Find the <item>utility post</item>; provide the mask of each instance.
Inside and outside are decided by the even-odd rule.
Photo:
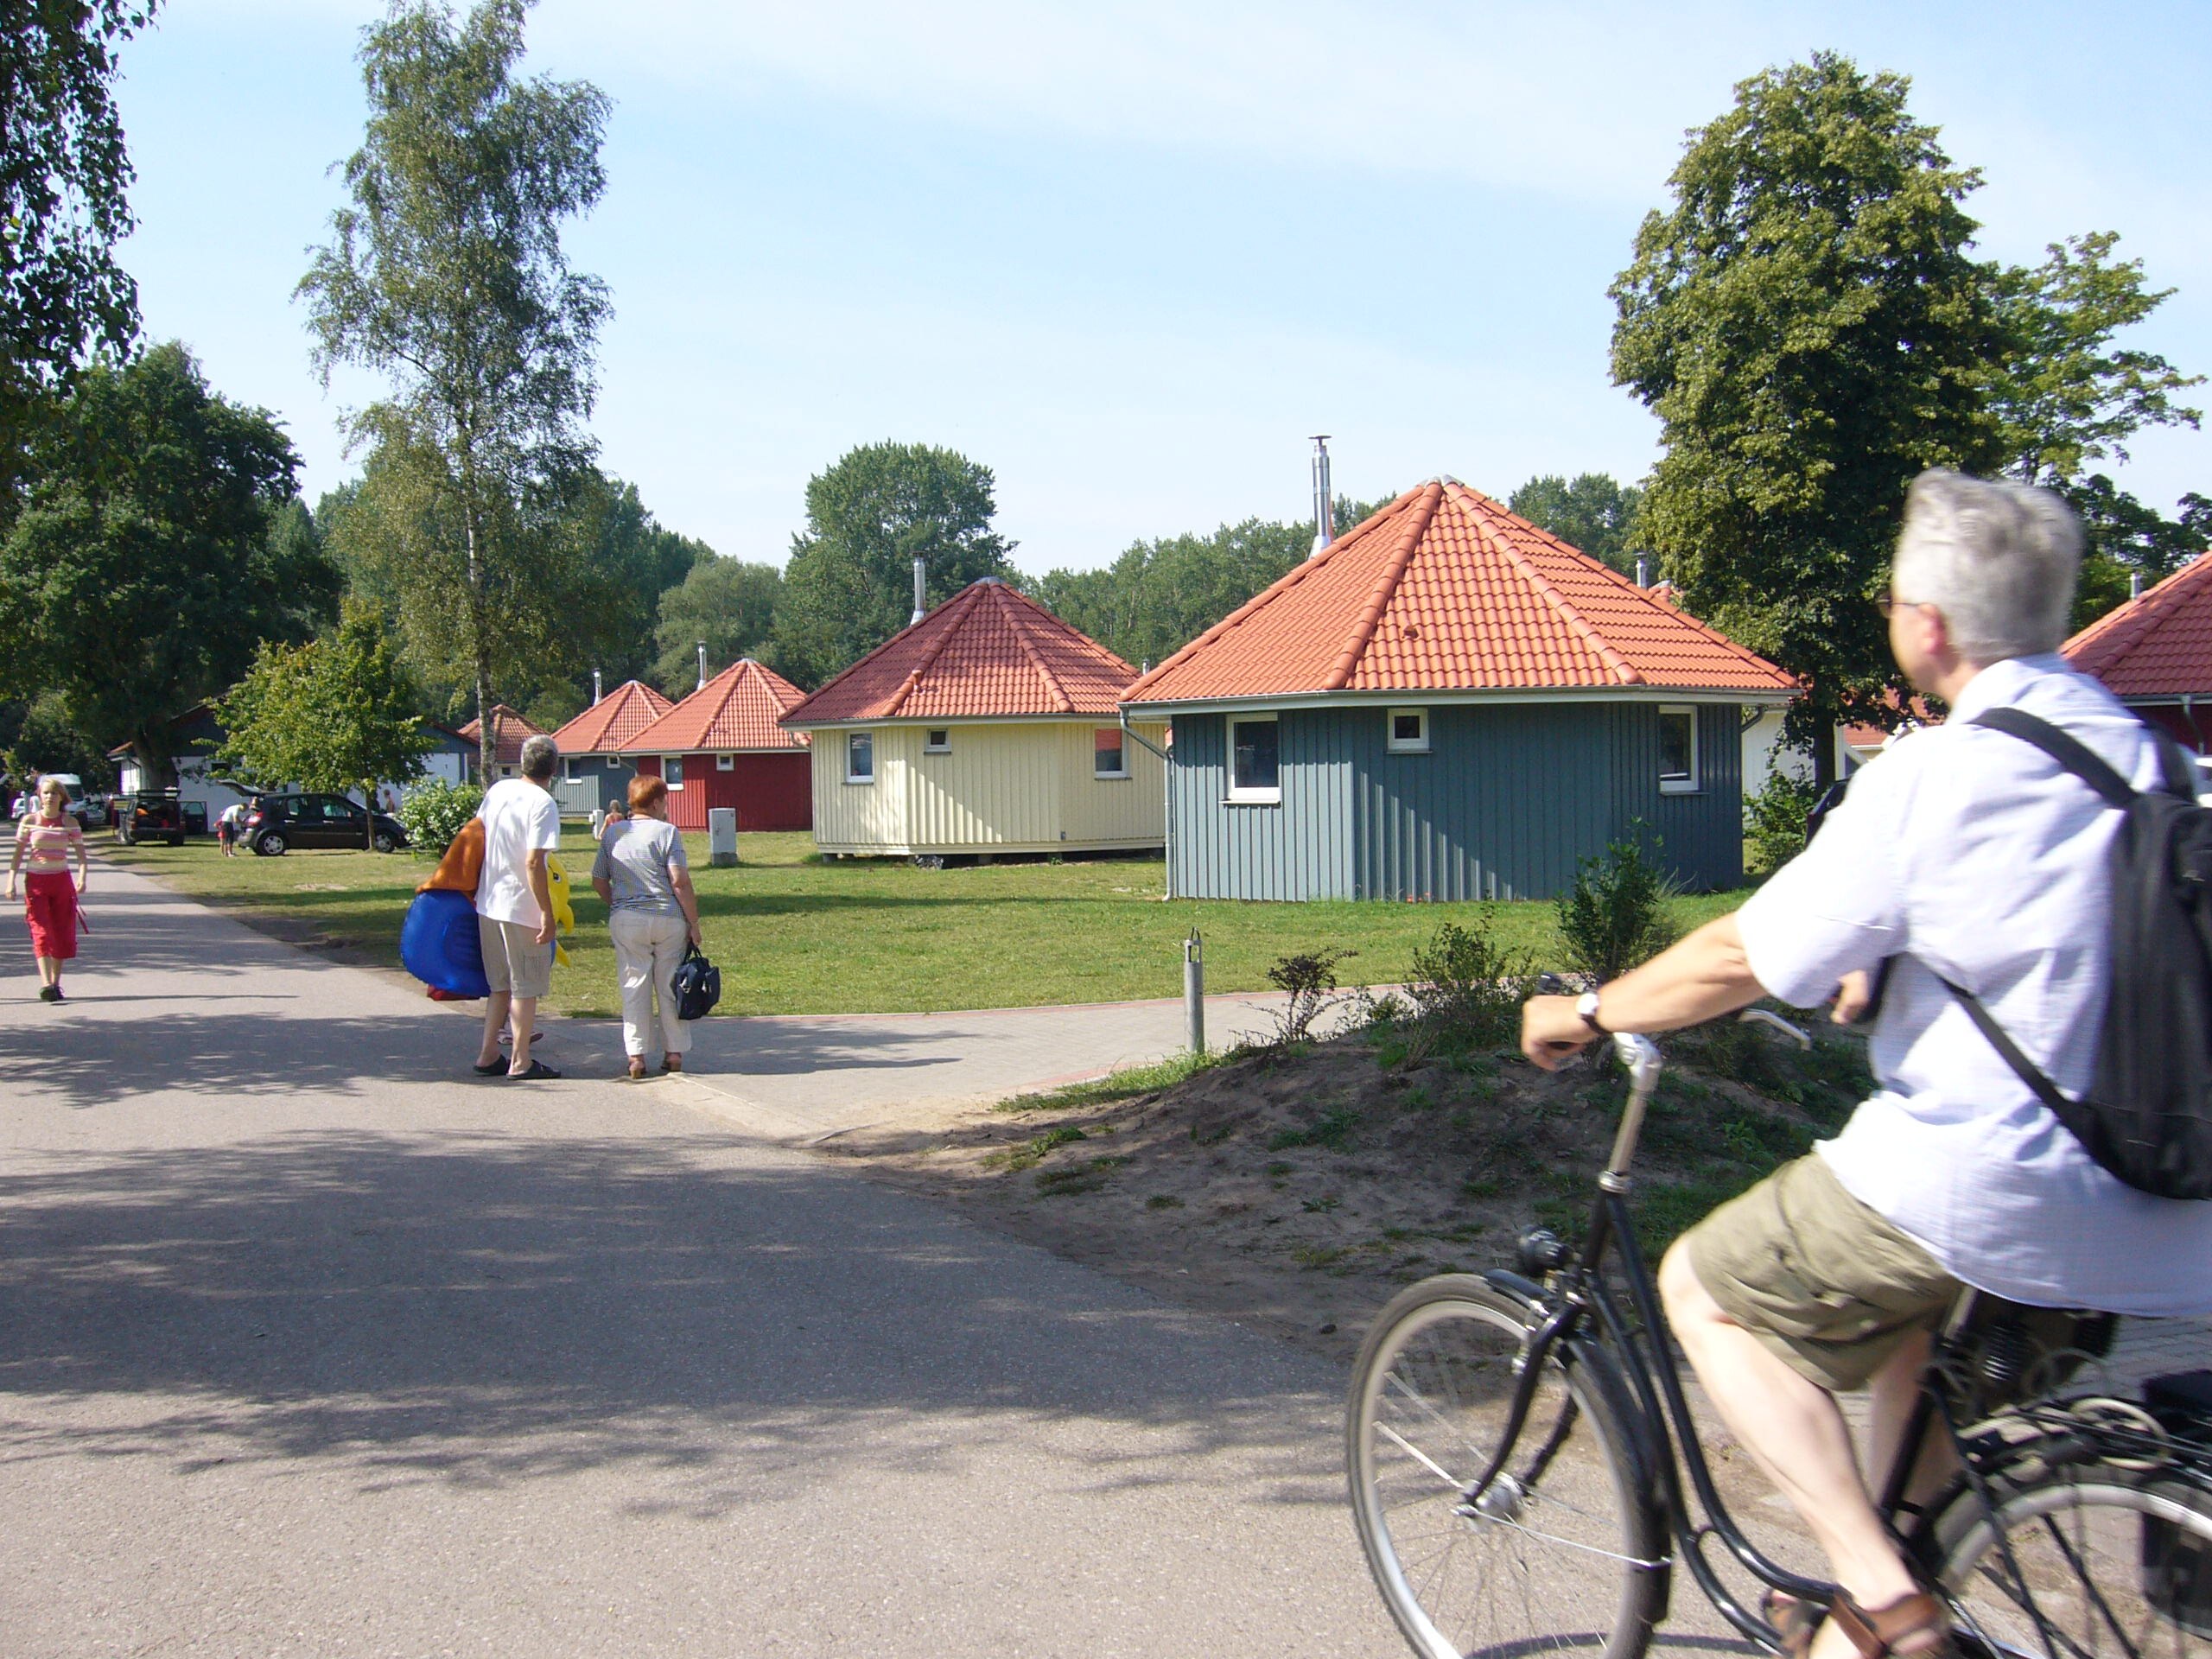
[[[1205,1027],[1203,944],[1200,933],[1194,927],[1184,944],[1184,979],[1189,1047],[1193,1056],[1202,1057],[1207,1052]]]

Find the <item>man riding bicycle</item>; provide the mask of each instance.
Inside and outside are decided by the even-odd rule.
[[[1942,1605],[1920,1591],[1871,1501],[1835,1393],[1871,1389],[1870,1471],[1886,1471],[1918,1388],[1932,1333],[1966,1285],[2025,1305],[2172,1317],[2212,1309],[2212,1204],[2150,1198],[2099,1166],[2007,1065],[1942,981],[1970,988],[2044,1075],[2076,1098],[2089,1086],[2109,969],[2107,849],[2118,815],[2034,746],[1967,721],[1986,709],[2016,706],[2069,732],[2140,790],[2161,784],[2157,740],[2117,701],[2059,658],[2080,562],[2081,531],[2069,510],[2050,493],[1934,471],[1911,486],[1885,608],[1896,662],[1915,687],[1949,705],[1951,720],[1894,745],[1859,773],[1810,845],[1742,906],[1590,995],[1534,997],[1524,1009],[1523,1051],[1548,1069],[1607,1032],[1654,1033],[1698,1024],[1769,995],[1803,1007],[1835,994],[1839,1023],[1864,1012],[1871,982],[1883,987],[1868,1055],[1878,1086],[1836,1136],[1714,1211],[1674,1245],[1659,1281],[1673,1331],[1721,1416],[1806,1522],[1845,1594],[1823,1625],[1811,1609],[1769,1603],[1794,1652],[1824,1659],[1948,1654]]]

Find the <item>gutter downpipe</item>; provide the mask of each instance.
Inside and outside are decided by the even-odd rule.
[[[1123,734],[1163,761],[1165,838],[1164,899],[1176,898],[1173,856],[1175,835],[1175,820],[1172,759],[1167,751],[1142,735],[1131,724],[1126,707],[1117,705],[1120,728]]]

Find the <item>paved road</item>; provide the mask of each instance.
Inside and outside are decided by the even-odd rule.
[[[1363,1580],[1339,1497],[1337,1376],[1317,1361],[1146,1296],[794,1153],[688,1105],[707,1084],[626,1086],[604,1027],[556,1031],[548,1058],[596,1075],[528,1088],[460,1078],[468,1028],[387,979],[301,955],[135,877],[97,869],[94,938],[64,1008],[36,1003],[21,930],[0,923],[0,1654],[44,1655],[1386,1655],[1400,1650]],[[938,1075],[925,1047],[850,1039],[851,1071]],[[933,1039],[972,1046],[993,1027],[982,1015],[937,1022]]]

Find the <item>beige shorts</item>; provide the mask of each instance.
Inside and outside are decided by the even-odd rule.
[[[1715,1210],[1683,1236],[1689,1261],[1702,1285],[1727,1316],[1803,1376],[1831,1392],[1858,1389],[1914,1335],[1940,1325],[1962,1288],[1919,1244],[1844,1189],[1820,1155],[1808,1154]]]
[[[508,993],[521,998],[541,998],[550,991],[552,964],[552,946],[537,942],[535,926],[490,918],[480,913],[477,919],[483,963],[489,988],[493,994]]]

